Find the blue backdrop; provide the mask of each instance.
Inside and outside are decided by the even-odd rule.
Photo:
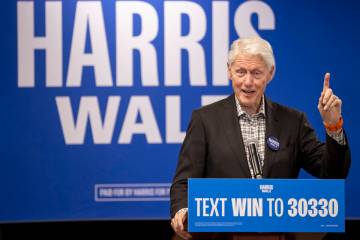
[[[353,160],[350,174],[346,182],[346,218],[360,218],[359,195],[359,129],[355,123],[360,117],[356,98],[360,84],[358,78],[360,46],[359,14],[360,2],[353,1],[147,1],[8,1],[1,2],[0,19],[2,24],[0,65],[1,69],[0,112],[0,222],[22,221],[104,219],[169,219],[169,185],[175,170],[179,150],[192,110],[218,97],[229,95],[233,91],[226,77],[226,50],[235,38],[257,34],[268,40],[273,46],[276,59],[276,74],[266,91],[267,96],[276,101],[305,112],[320,138],[324,139],[325,134],[317,108],[325,71],[331,73],[330,86],[343,101],[343,115]],[[309,177],[305,172],[301,177]]]

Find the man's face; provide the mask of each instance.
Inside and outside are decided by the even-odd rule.
[[[247,112],[252,114],[257,112],[261,101],[262,96],[265,90],[267,83],[271,80],[273,76],[274,68],[269,69],[264,61],[260,56],[254,55],[249,55],[239,54],[236,58],[234,62],[229,66],[228,71],[229,79],[231,79],[234,92],[240,104]]]

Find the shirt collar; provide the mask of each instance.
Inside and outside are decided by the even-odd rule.
[[[258,113],[251,115],[250,115],[247,113],[242,109],[240,104],[238,100],[235,95],[236,106],[238,115],[238,117],[245,115],[246,116],[252,117],[257,116],[261,116],[265,117],[265,107],[264,94],[261,99],[260,108]]]

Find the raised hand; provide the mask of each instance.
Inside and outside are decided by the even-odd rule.
[[[327,125],[332,125],[336,124],[339,120],[341,116],[341,110],[342,102],[340,98],[335,95],[330,87],[330,73],[326,73],[324,77],[323,89],[318,103],[318,109],[320,113],[324,123],[329,124]]]

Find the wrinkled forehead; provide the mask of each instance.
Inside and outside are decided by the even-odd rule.
[[[243,53],[239,52],[235,57],[235,58],[230,67],[237,67],[252,68],[250,69],[257,68],[267,68],[266,62],[260,54],[253,54]]]

